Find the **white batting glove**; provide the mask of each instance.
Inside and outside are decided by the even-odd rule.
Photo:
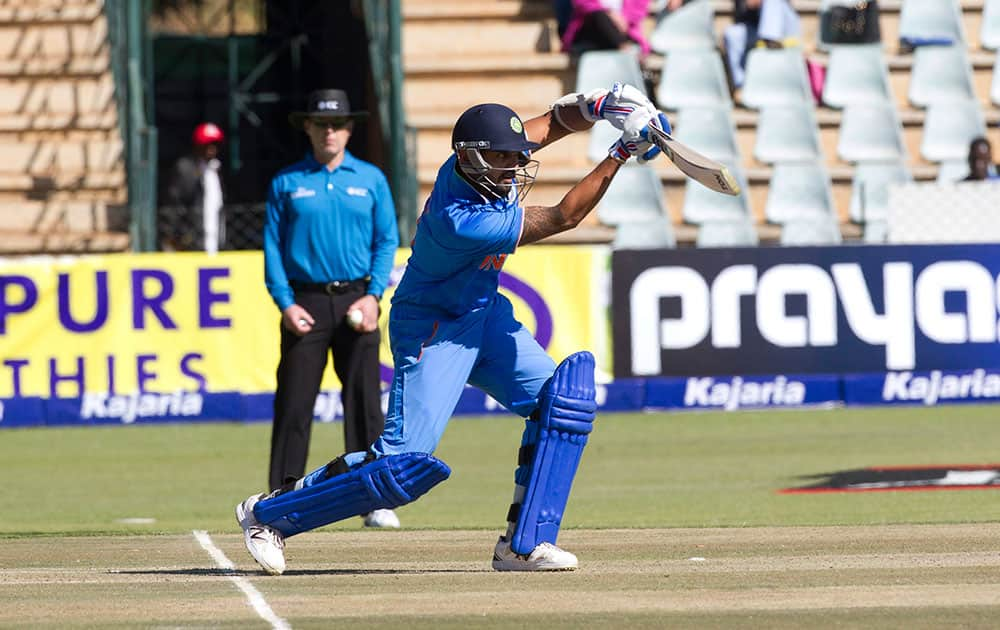
[[[625,117],[637,109],[644,109],[655,115],[656,108],[641,90],[629,85],[616,82],[610,90],[600,88],[584,93],[572,93],[562,96],[550,106],[558,122],[564,127],[572,131],[576,131],[564,122],[560,115],[560,110],[565,107],[576,107],[584,119],[592,123],[602,120],[607,120],[618,129],[623,129]]]
[[[657,112],[656,108],[643,91],[631,85],[619,83],[615,83],[605,96],[596,100],[589,111],[590,119],[595,120],[603,119],[608,121],[616,128],[624,131],[626,118],[635,111],[644,111],[650,116],[655,116]]]
[[[637,109],[624,118],[622,135],[609,149],[609,156],[621,163],[625,163],[629,157],[637,156],[644,162],[654,158],[660,152],[648,139],[648,125],[656,119],[653,124],[661,124],[658,118],[660,114],[654,109],[652,113],[644,109]]]

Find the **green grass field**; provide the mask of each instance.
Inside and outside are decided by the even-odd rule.
[[[1000,424],[996,406],[955,406],[928,408],[601,415],[587,447],[566,515],[567,528],[672,527],[990,522],[1000,520],[1000,503],[990,490],[804,495],[780,495],[777,489],[804,484],[800,476],[876,465],[989,464],[999,460]],[[0,499],[0,535],[184,532],[199,528],[217,532],[236,531],[231,507],[251,493],[264,489],[270,426],[266,424],[209,423],[193,425],[135,426],[0,431],[0,458],[7,473]],[[514,465],[522,423],[511,416],[453,420],[436,454],[453,468],[452,477],[421,500],[399,511],[408,528],[500,528],[511,496]],[[341,424],[322,424],[315,426],[310,467],[319,466],[342,451]],[[156,519],[152,524],[122,524],[119,519]]]
[[[996,463],[1000,432],[996,406],[931,408],[601,415],[585,454],[558,542],[580,556],[580,570],[562,574],[507,574],[491,571],[488,560],[511,498],[514,463],[522,422],[513,418],[454,419],[437,454],[453,467],[452,478],[415,503],[400,509],[402,531],[370,531],[355,518],[288,540],[288,569],[281,577],[264,576],[245,551],[232,506],[264,485],[269,425],[212,424],[0,431],[4,484],[0,502],[0,628],[258,627],[263,628],[534,628],[624,627],[633,628],[993,628],[1000,612],[1000,489],[788,495],[777,490],[803,484],[804,476],[868,466]],[[312,467],[341,452],[340,424],[315,426]]]

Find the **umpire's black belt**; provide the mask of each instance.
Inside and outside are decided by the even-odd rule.
[[[337,295],[355,291],[363,291],[367,290],[369,282],[369,277],[360,279],[343,281],[335,281],[323,283],[306,283],[292,280],[291,285],[294,290],[298,292],[310,292],[325,293],[328,295]]]

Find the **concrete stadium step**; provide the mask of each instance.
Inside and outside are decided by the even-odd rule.
[[[31,22],[60,23],[93,21],[103,14],[103,2],[95,0],[32,0],[29,6],[18,6],[0,5],[0,24],[26,23]]]
[[[477,103],[501,101],[526,118],[544,112],[553,100],[569,91],[570,73],[566,72],[554,73],[518,73],[515,69],[500,74],[478,73],[455,73],[406,77],[405,104],[408,119],[425,115],[450,115],[452,122],[468,107]]]
[[[0,139],[0,175],[17,174],[63,177],[71,175],[82,175],[86,173],[96,173],[124,171],[125,165],[124,161],[125,157],[124,145],[120,139],[98,142],[87,140],[51,140],[42,139],[7,142]]]
[[[60,191],[77,194],[87,191],[105,196],[116,193],[122,190],[126,184],[126,176],[123,170],[112,172],[93,172],[58,175],[35,175],[20,173],[0,173],[0,192],[15,192],[25,194],[29,193],[32,198],[45,197],[49,192]]]
[[[0,24],[0,60],[28,60],[34,58],[61,59],[68,61],[76,57],[93,56],[105,52],[109,46],[107,22],[104,18],[87,23],[43,23]]]
[[[407,21],[429,20],[434,21],[445,19],[451,20],[470,19],[542,20],[553,16],[553,11],[549,2],[542,0],[407,0],[402,7],[403,19]]]
[[[92,57],[53,58],[45,57],[37,57],[26,59],[0,59],[0,77],[61,77],[70,76],[75,77],[100,76],[110,72],[110,56],[106,49]]]
[[[50,200],[40,201],[27,199],[19,201],[0,201],[0,233],[22,232],[26,233],[69,232],[92,232],[127,231],[129,216],[127,206],[123,204],[113,204],[104,200]]]
[[[27,232],[16,231],[6,232],[0,231],[0,255],[34,254],[47,252],[58,253],[104,253],[129,251],[130,237],[127,232]]]
[[[8,133],[20,133],[29,134],[61,131],[71,127],[75,130],[109,132],[113,131],[118,134],[117,122],[119,117],[117,111],[114,107],[110,107],[104,111],[83,113],[78,114],[74,113],[3,113],[0,117],[0,135]]]
[[[113,80],[109,70],[100,76],[86,77],[46,77],[24,78],[17,80],[9,78],[0,78],[0,118],[12,114],[26,115],[41,114],[49,115],[58,114],[71,114],[75,115],[99,113],[115,110],[116,105]]]
[[[416,58],[439,57],[452,57],[464,55],[486,56],[491,54],[505,57],[511,64],[516,66],[518,56],[538,51],[545,52],[555,52],[559,50],[555,21],[551,19],[515,19],[484,17],[472,18],[465,16],[446,16],[430,20],[408,20],[404,23],[402,36],[404,63]]]

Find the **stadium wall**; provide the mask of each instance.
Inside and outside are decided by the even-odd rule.
[[[500,290],[513,301],[517,315],[557,360],[583,347],[598,356],[599,404],[606,411],[653,409],[722,409],[881,404],[933,404],[1000,401],[998,310],[1000,303],[1000,245],[867,246],[611,251],[604,247],[541,246],[528,248],[505,261]],[[261,252],[233,252],[212,256],[195,253],[32,258],[6,261],[0,267],[0,427],[120,424],[208,420],[269,421],[278,343],[278,314],[264,288]],[[339,385],[329,369],[314,411],[318,422],[340,419]],[[495,402],[470,387],[458,406],[457,414],[502,412]],[[388,347],[383,328],[383,380],[391,376]],[[392,285],[400,277],[408,252],[399,250]]]

